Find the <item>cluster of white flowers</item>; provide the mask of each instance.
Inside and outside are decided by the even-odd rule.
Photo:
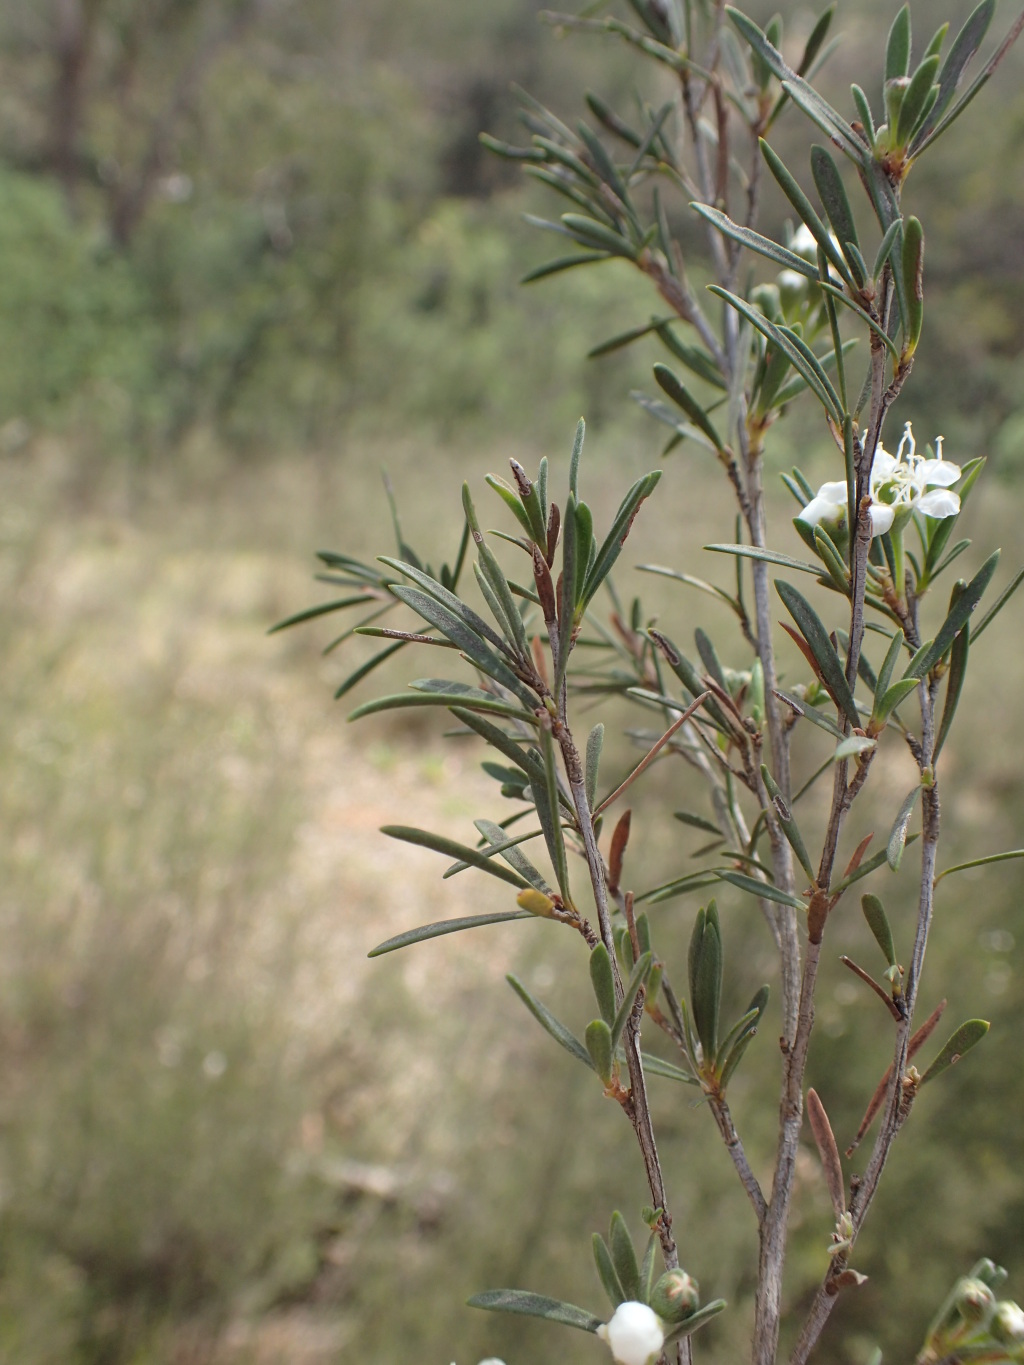
[[[879,445],[876,450],[870,480],[872,536],[882,535],[892,528],[898,508],[906,508],[938,520],[956,515],[960,509],[960,497],[950,489],[961,477],[961,468],[942,457],[942,437],[936,438],[936,456],[918,455],[911,425],[907,422],[895,457]],[[817,494],[803,509],[797,519],[810,527],[821,524],[825,527],[845,525],[847,509],[847,486],[844,480],[822,484]]]
[[[628,1301],[619,1305],[610,1321],[597,1329],[597,1335],[609,1345],[616,1365],[650,1365],[661,1354],[665,1340],[665,1328],[660,1318],[648,1305],[634,1301]]]

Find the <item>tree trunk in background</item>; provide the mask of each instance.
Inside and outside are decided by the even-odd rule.
[[[80,142],[85,113],[85,82],[96,24],[104,0],[54,0],[53,21],[53,54],[55,69],[50,113],[49,158],[63,189],[71,212],[76,213],[78,188],[82,169]]]

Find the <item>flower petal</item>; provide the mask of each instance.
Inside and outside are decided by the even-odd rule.
[[[895,512],[892,506],[873,502],[870,507],[871,528],[873,538],[884,534],[891,529],[894,520]]]
[[[898,465],[898,460],[887,452],[880,444],[876,449],[871,472],[871,480],[872,486],[884,482],[890,478]]]
[[[924,493],[920,498],[916,499],[913,505],[915,509],[932,518],[941,519],[957,515],[960,510],[960,499],[958,495],[943,488],[937,488]]]
[[[796,519],[809,526],[815,526],[823,522],[831,523],[837,520],[846,510],[847,491],[845,482],[834,481],[823,484],[814,498],[801,510]]]
[[[961,470],[959,466],[948,461],[937,459],[929,459],[920,462],[914,476],[915,480],[920,486],[925,488],[936,487],[945,488],[957,482],[961,476]]]

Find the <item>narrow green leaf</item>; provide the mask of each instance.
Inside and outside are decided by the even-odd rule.
[[[692,974],[691,1003],[694,1021],[706,1064],[711,1065],[716,1055],[723,968],[723,956],[721,934],[716,905],[713,899],[707,907]]]
[[[840,660],[819,617],[810,604],[793,586],[783,580],[777,580],[775,584],[776,589],[805,639],[838,706],[854,726],[858,726],[860,721],[853,695],[847,680]]]
[[[688,1072],[651,1054],[642,1053],[641,1058],[645,1074],[656,1075],[681,1083],[691,1085],[698,1085],[699,1083],[695,1077]]]
[[[728,686],[722,666],[713,643],[708,635],[699,626],[695,631],[695,642],[699,656],[708,674],[719,686],[723,691],[728,692]]]
[[[581,502],[575,508],[574,519],[577,543],[575,556],[576,564],[576,577],[574,598],[579,615],[579,605],[582,600],[586,578],[596,553],[596,546],[593,533],[593,518],[591,510],[585,502]]]
[[[678,1324],[671,1327],[666,1336],[665,1341],[666,1345],[690,1336],[699,1330],[727,1307],[725,1299],[716,1299],[701,1308]]]
[[[603,1018],[610,1027],[615,1022],[616,1009],[613,970],[610,956],[607,949],[603,943],[598,943],[592,951],[590,957],[590,975],[596,999]]]
[[[851,885],[887,863],[887,850],[883,849],[869,859],[863,862],[848,876],[831,886],[830,890],[832,895],[838,895],[847,889]],[[921,837],[917,834],[907,836],[906,842],[908,846]]]
[[[561,221],[577,242],[586,247],[630,260],[635,259],[636,253],[630,242],[620,234],[596,219],[573,213],[561,214]]]
[[[902,276],[907,314],[904,354],[908,356],[913,354],[919,341],[923,324],[923,280],[924,236],[920,221],[911,215],[904,222],[902,257]]]
[[[612,1215],[610,1229],[610,1250],[619,1281],[629,1300],[636,1301],[640,1291],[640,1270],[633,1243],[624,1219],[619,1211],[615,1211]]]
[[[561,825],[561,815],[553,743],[550,732],[545,726],[539,730],[544,767],[544,785],[532,785],[531,790],[560,891],[564,899],[571,902],[564,835]]]
[[[585,1029],[585,1045],[595,1071],[606,1086],[611,1084],[613,1070],[613,1057],[614,1051],[609,1024],[602,1019],[595,1019]]]
[[[510,839],[503,828],[493,822],[483,819],[478,819],[473,822],[480,833],[491,847],[485,851],[489,857],[499,855],[534,888],[550,898],[553,894],[552,889],[539,871],[522,852],[518,845],[536,836],[536,831]],[[457,869],[462,870],[463,865],[459,863]]]
[[[894,358],[898,358],[899,350],[886,331],[870,314],[843,291],[828,281],[819,281],[819,287],[833,300],[841,304],[858,317],[883,343]]]
[[[602,251],[558,258],[532,270],[521,278],[520,283],[524,285],[576,267],[612,259],[611,253]]]
[[[822,47],[836,12],[837,7],[834,2],[818,17],[808,37],[800,63],[797,69],[799,75],[804,76],[809,73]]]
[[[876,695],[884,695],[889,687],[893,672],[905,639],[902,629],[897,629],[891,640],[878,675],[876,685],[874,689]]]
[[[873,278],[877,281],[898,237],[902,235],[902,219],[896,217],[884,233],[877,252],[873,272]]]
[[[633,148],[639,147],[641,143],[641,136],[621,119],[604,100],[594,93],[588,90],[584,96],[586,103],[598,120],[611,132],[619,137]]]
[[[504,701],[478,688],[445,680],[421,680],[444,683],[444,690],[394,694],[375,699],[361,705],[351,712],[347,719],[353,721],[388,710],[423,707],[450,707],[456,704],[466,709],[515,718],[535,724],[535,718],[518,706]]]
[[[603,746],[605,728],[603,723],[599,722],[591,731],[588,737],[586,749],[586,761],[585,782],[588,804],[592,811],[596,801],[596,796],[600,759]]]
[[[637,995],[649,976],[653,958],[651,952],[643,953],[634,965],[629,979],[624,989],[623,998],[615,1015],[611,1031],[613,1046],[618,1046],[622,1033],[633,1007]]]
[[[374,958],[407,946],[433,938],[464,930],[512,920],[534,918],[530,912],[518,909],[514,910],[448,920],[426,925],[400,934],[378,945],[368,953],[368,957]]]
[[[491,1311],[519,1314],[543,1319],[594,1333],[601,1325],[601,1320],[585,1310],[570,1304],[537,1294],[515,1289],[496,1289],[477,1294],[467,1300],[467,1305]]]
[[[376,602],[380,599],[375,594],[360,594],[319,604],[296,613],[271,627],[266,633],[269,635],[327,614],[353,606]]]
[[[816,883],[817,874],[811,861],[802,835],[782,792],[766,764],[761,764],[760,771],[780,824],[800,864],[812,883]]]
[[[474,634],[508,656],[510,652],[505,641],[488,623],[457,596],[426,572],[404,561],[381,556],[380,561],[412,581],[422,592],[440,605],[448,615],[456,617]],[[411,591],[398,584],[390,584],[390,591],[404,601],[408,600],[401,594]],[[464,489],[464,501],[468,491]]]
[[[536,999],[514,975],[509,974],[505,978],[540,1025],[558,1044],[593,1071],[593,1064],[586,1048],[540,1001]]]
[[[852,210],[836,162],[824,147],[814,145],[811,154],[811,166],[814,183],[841,248],[845,253],[848,243],[859,250],[859,242]],[[863,277],[855,281],[860,287],[865,283]],[[861,274],[860,265],[854,274]]]
[[[503,661],[484,641],[476,630],[465,624],[462,614],[457,615],[432,596],[416,588],[394,585],[391,590],[398,598],[437,628],[483,672],[514,694],[528,707],[536,706],[536,698]],[[500,648],[506,648],[503,641]]]
[[[990,24],[996,8],[996,0],[982,0],[963,25],[949,52],[938,77],[939,96],[929,118],[920,131],[911,150],[915,154],[922,150],[926,140],[948,107],[968,65],[978,51]]]
[[[534,781],[543,780],[543,769],[521,748],[521,743],[501,729],[462,707],[451,704],[451,713],[455,718],[482,737],[486,742],[510,760],[525,773],[527,777]]]
[[[722,837],[720,829],[713,822],[699,815],[686,811],[674,811],[674,817],[683,823],[706,832]]]
[[[935,54],[925,58],[915,72],[905,93],[901,104],[896,131],[896,145],[904,147],[908,144],[915,129],[929,109],[934,107],[939,93],[937,88],[933,92],[933,85],[939,66],[939,56]]]
[[[876,135],[874,120],[868,99],[862,88],[854,83],[851,87],[852,96],[858,112],[858,116],[870,144],[874,146]]]
[[[1024,858],[1024,849],[1018,849],[990,855],[960,863],[945,869],[935,877],[935,885],[946,876],[956,872],[996,863]]]
[[[943,710],[933,752],[933,763],[937,760],[948,735],[956,713],[966,675],[971,635],[971,628],[969,624],[964,626],[954,640],[950,656]]]
[[[834,140],[844,153],[859,163],[863,162],[867,148],[860,143],[851,127],[797,72],[793,71],[755,23],[740,11],[727,5],[725,11],[730,20],[759,56],[782,83],[783,88],[805,113]]]
[[[893,711],[910,695],[915,691],[920,684],[918,679],[912,678],[908,679],[904,678],[892,684],[881,697],[876,699],[872,714],[872,720],[880,726],[886,722]]]
[[[599,1233],[594,1233],[592,1240],[593,1255],[601,1283],[613,1307],[617,1308],[627,1297],[618,1279],[607,1244]]]
[[[737,599],[732,597],[722,589],[702,579],[660,565],[646,564],[636,565],[637,571],[650,573],[665,577],[692,587],[713,597],[719,602],[723,602],[730,607],[733,611],[737,610],[738,604]]]
[[[730,869],[715,869],[715,874],[719,880],[724,881],[751,895],[802,910],[806,910],[806,902],[778,888],[774,884],[754,878]]]
[[[529,650],[522,618],[514,599],[507,579],[494,553],[481,537],[477,543],[478,565],[481,575],[488,585],[497,603],[497,610],[492,606],[497,622],[506,628],[509,642],[521,657],[529,657]]]
[[[849,597],[851,590],[851,581],[850,574],[835,545],[825,530],[820,525],[813,528],[815,546],[837,590]]]
[[[679,417],[675,409],[667,404],[648,396],[639,390],[631,390],[630,397],[636,402],[651,416],[671,428],[676,435],[665,449],[666,454],[677,444],[684,440],[689,440],[714,453],[714,445],[699,428]]]
[[[897,966],[897,961],[891,927],[881,901],[875,894],[868,893],[861,897],[862,909],[865,919],[889,966],[893,967]]]
[[[650,889],[636,897],[637,904],[647,901],[653,904],[659,904],[692,891],[701,890],[716,884],[720,878],[712,870],[704,870],[684,876]]]
[[[612,526],[596,555],[594,563],[587,575],[581,607],[587,605],[611,570],[620,553],[633,521],[643,501],[650,495],[661,476],[661,471],[655,471],[636,481],[627,493],[617,513]]]
[[[845,739],[844,732],[828,717],[819,713],[815,707],[808,703],[801,703],[797,699],[778,689],[777,694],[787,707],[800,717],[806,719],[823,730],[835,739],[841,741]],[[829,764],[834,760],[830,759]]]
[[[972,627],[972,639],[976,640],[983,630],[987,628],[991,621],[1006,604],[1024,580],[1024,568],[1022,568],[998,597],[993,605],[985,614],[976,626]]]
[[[662,318],[654,318],[649,323],[618,334],[599,344],[586,353],[586,359],[595,359],[621,349],[646,336],[656,332],[670,319]]]
[[[810,574],[820,578],[822,568],[818,565],[798,560],[782,553],[743,544],[709,544],[702,547],[705,551],[722,553],[754,559]],[[806,500],[807,502],[813,497],[813,492]]]
[[[909,69],[911,46],[911,21],[909,4],[905,4],[898,12],[893,21],[887,39],[885,62],[885,78],[887,82],[895,78],[905,77]]]
[[[717,228],[723,235],[781,266],[794,271],[812,280],[817,280],[818,274],[816,268],[802,257],[745,226],[736,223],[721,211],[711,206],[695,201],[690,204],[690,208]]]
[[[624,202],[628,201],[628,190],[620,174],[611,157],[599,139],[583,120],[577,122],[576,130],[590,155],[594,168],[605,183],[609,185],[618,198]]]
[[[736,1021],[723,1040],[717,1052],[715,1061],[716,1069],[720,1074],[725,1061],[732,1051],[738,1040],[746,1037],[749,1031],[755,1027],[760,1017],[760,1011],[755,1008],[750,1008]]]
[[[963,590],[950,610],[935,639],[927,649],[920,651],[911,662],[905,675],[923,678],[944,655],[951,646],[954,639],[975,610],[997,567],[1000,551],[996,550],[985,562],[971,581]]]
[[[679,340],[671,326],[667,324],[658,329],[659,339],[676,358],[700,378],[714,387],[723,390],[727,388],[716,362],[703,350],[696,346],[689,345]]]
[[[794,177],[771,146],[762,138],[760,142],[762,153],[774,177],[801,220],[806,226],[829,261],[847,283],[854,285],[848,264],[833,244],[827,229]]]
[[[438,852],[457,859],[481,870],[520,889],[529,887],[529,882],[510,868],[494,861],[485,853],[444,836],[412,827],[400,826],[384,826],[380,831],[389,837]]]
[[[367,676],[371,672],[400,650],[405,647],[406,641],[398,641],[375,654],[352,672],[339,684],[334,693],[334,699],[338,700]],[[391,702],[392,706],[419,704],[418,700],[403,694],[404,700],[394,697],[380,700]],[[349,714],[348,720],[352,720],[369,713],[364,706]],[[368,703],[375,709],[391,709],[386,705],[376,703]]]
[[[932,1063],[921,1077],[919,1085],[923,1085],[959,1062],[963,1056],[981,1040],[989,1030],[990,1022],[979,1019],[972,1019],[961,1025],[950,1038]]]
[[[824,407],[838,425],[842,424],[842,415],[837,398],[829,382],[823,385],[818,372],[822,369],[815,356],[809,364],[803,349],[794,342],[792,333],[777,326],[746,301],[717,285],[711,285],[709,291],[722,299],[749,321],[758,331],[786,353],[794,367],[801,373]]]
[[[578,477],[580,461],[584,444],[586,427],[584,420],[581,416],[577,424],[570,461],[569,480],[570,491],[578,500]]]
[[[698,909],[688,946],[687,964],[689,989],[691,1001],[696,989],[696,981],[700,958],[701,947],[706,921],[706,910],[702,907]]]
[[[684,411],[692,423],[706,435],[718,452],[723,449],[722,441],[704,409],[699,405],[687,389],[669,368],[659,363],[653,367],[654,377],[661,388],[673,402]]]
[[[933,143],[962,113],[988,81],[1011,45],[1017,38],[1024,27],[1024,12],[1018,17],[1010,31],[962,96],[943,118],[916,140],[914,146],[914,155],[919,156],[923,150]]]

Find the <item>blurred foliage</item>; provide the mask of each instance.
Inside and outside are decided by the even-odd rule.
[[[515,280],[543,258],[543,248],[517,222],[541,197],[477,144],[478,131],[514,132],[510,79],[574,116],[571,94],[587,85],[627,107],[635,73],[627,54],[598,37],[557,41],[539,22],[532,0],[477,7],[454,2],[432,12],[405,0],[365,13],[357,6],[294,0],[266,7],[236,42],[217,51],[162,163],[139,227],[121,251],[110,244],[111,179],[135,122],[157,117],[160,93],[181,56],[150,38],[135,52],[131,101],[118,83],[116,24],[89,94],[84,163],[75,217],[63,213],[59,180],[41,159],[54,65],[46,46],[46,7],[12,6],[0,19],[2,243],[6,265],[0,314],[0,421],[76,430],[102,448],[169,449],[197,425],[244,449],[324,441],[352,423],[442,435],[514,428],[522,438],[549,439],[581,410],[594,422],[621,414],[615,397],[643,379],[645,354],[584,362],[584,353],[616,328],[626,283],[606,274],[568,276],[547,290],[517,290]],[[918,386],[916,404],[936,410],[939,428],[994,452],[1009,471],[1024,460],[1021,442],[1024,98],[1010,94],[996,126],[981,117],[959,124],[941,171],[916,171],[907,192],[915,210],[929,225],[928,271],[943,286],[941,306],[931,317],[920,367],[942,375],[957,355],[958,385]],[[883,5],[863,1],[845,8],[846,40],[830,61],[825,87],[846,108],[848,76],[870,47]],[[786,22],[795,43],[808,22],[801,10]],[[983,258],[964,285],[967,244]],[[783,216],[782,205],[768,197],[767,221]],[[972,342],[967,366],[959,347],[966,334]]]

